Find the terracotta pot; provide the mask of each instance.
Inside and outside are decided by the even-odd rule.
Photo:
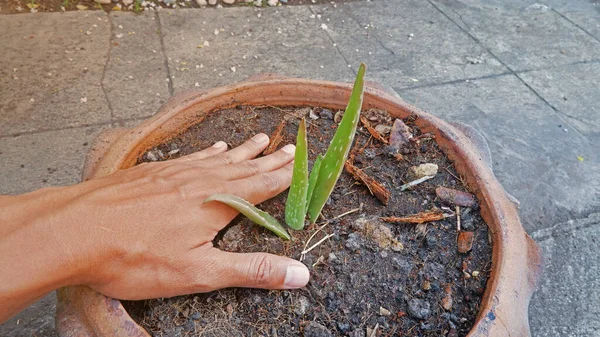
[[[391,115],[401,118],[414,114],[418,116],[416,123],[422,131],[434,133],[438,144],[455,164],[456,170],[466,178],[466,182],[479,200],[482,217],[488,225],[493,238],[492,270],[477,318],[469,336],[530,336],[528,317],[528,304],[540,275],[541,261],[539,248],[531,238],[524,232],[515,207],[493,174],[485,140],[478,133],[463,125],[453,125],[409,105],[404,102],[394,93],[377,84],[367,83],[363,108],[378,108],[387,110]],[[165,104],[155,116],[135,128],[111,130],[103,134],[96,142],[88,156],[83,173],[84,180],[105,175],[135,165],[137,158],[150,148],[166,141],[202,119],[205,114],[210,111],[242,105],[300,106],[309,105],[337,109],[345,108],[351,89],[351,84],[285,78],[275,75],[260,75],[240,83],[203,91],[191,91],[180,94]],[[59,335],[63,337],[80,336],[149,336],[147,332],[131,319],[119,301],[104,296],[83,285],[59,289],[56,323]]]

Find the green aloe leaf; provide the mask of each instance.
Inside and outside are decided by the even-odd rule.
[[[323,157],[320,153],[314,162],[312,170],[309,177],[308,189],[306,201],[306,204],[307,210],[310,203],[318,176],[320,170],[321,164]]]
[[[298,131],[297,137],[293,171],[291,184],[288,195],[285,208],[285,220],[289,227],[296,230],[301,230],[304,226],[304,222],[306,214],[306,205],[308,186],[308,156],[306,123],[302,118]]]
[[[324,205],[334,188],[337,181],[342,173],[345,161],[351,148],[358,123],[362,104],[364,89],[364,76],[366,68],[362,63],[359,68],[351,95],[343,117],[333,138],[322,161],[314,191],[308,209],[310,221],[314,223],[318,217]]]
[[[271,231],[281,238],[288,240],[292,238],[287,232],[283,226],[273,217],[268,213],[261,210],[242,198],[233,195],[223,194],[214,194],[204,200],[204,204],[211,201],[217,201],[225,204],[237,210],[255,223]]]

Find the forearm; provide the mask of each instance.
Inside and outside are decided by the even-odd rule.
[[[20,196],[0,196],[0,304],[0,324],[48,292],[63,286],[81,283],[81,278],[84,274],[82,269],[85,264],[81,263],[76,250],[78,245],[74,244],[72,235],[75,227],[59,215],[65,207],[79,192],[77,187],[46,188],[44,189]]]

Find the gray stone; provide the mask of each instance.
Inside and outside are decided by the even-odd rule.
[[[589,35],[555,12],[540,4],[535,7],[536,1],[512,1],[494,0],[483,3],[465,0],[461,1],[453,1],[431,0],[438,8],[464,30],[478,41],[505,64],[513,70],[526,70],[581,61],[593,60],[600,58],[600,42]]]
[[[304,327],[303,334],[304,337],[327,337],[332,336],[331,332],[324,326],[321,324],[314,321],[311,321]]]
[[[547,69],[522,73],[518,75],[557,110],[563,116],[582,133],[600,140],[600,112],[598,80],[600,76],[600,63],[588,63]],[[580,75],[586,74],[585,78]]]
[[[408,314],[412,317],[418,319],[427,319],[430,314],[430,303],[424,300],[413,298],[408,301]]]
[[[325,21],[328,27],[327,31],[344,57],[355,69],[359,62],[366,62],[368,78],[396,88],[404,88],[429,84],[502,73],[508,70],[464,33],[428,2],[416,0],[404,1],[385,1],[338,4],[336,8],[329,6],[311,6],[316,13],[322,15],[321,19],[314,19],[316,26]],[[480,57],[483,62],[476,64],[469,62],[466,57]]]
[[[311,14],[309,8],[301,6],[291,6],[281,10],[267,8],[256,11],[245,8],[228,8],[222,11],[176,11],[158,14],[163,27],[171,27],[163,30],[165,45],[175,89],[180,90],[193,88],[196,81],[203,89],[237,82],[257,73],[272,72],[294,77],[349,81],[353,80],[354,75],[334,48],[331,49],[328,34],[308,18]],[[207,40],[209,45],[197,48]],[[218,35],[214,35],[215,29],[222,30]],[[230,68],[236,66],[236,71],[232,72]],[[182,70],[183,66],[190,70]]]
[[[306,312],[310,305],[309,300],[304,296],[300,296],[296,301],[294,310],[295,314],[299,316],[303,316]]]
[[[520,215],[526,229],[531,231],[545,227],[560,221],[566,221],[572,214],[584,214],[595,209],[600,202],[600,155],[586,138],[581,135],[539,97],[513,75],[402,91],[401,96],[411,105],[418,99],[417,106],[448,121],[456,121],[470,124],[483,134],[490,146],[495,174],[508,191],[521,201]],[[583,162],[578,161],[577,156],[584,158]]]
[[[113,25],[113,35],[110,42],[109,53],[110,57],[102,84],[109,98],[115,119],[147,117],[153,115],[170,96],[167,68],[165,64],[165,57],[161,47],[158,23],[155,13],[149,11],[137,14],[132,12],[113,12],[109,15]]]
[[[78,126],[93,123],[100,123],[110,121],[111,117],[106,98],[99,85],[107,61],[106,52],[110,27],[106,14],[102,11],[89,11],[85,15],[75,12],[70,12],[59,14],[36,13],[35,18],[16,15],[2,15],[0,22],[0,46],[3,46],[0,61],[0,136],[35,131]],[[86,103],[81,102],[81,98],[86,98]],[[85,31],[90,31],[91,35],[86,35]]]
[[[597,251],[598,243],[600,239],[600,214],[596,213],[587,218],[556,224],[552,229],[533,232],[533,237],[537,239],[543,251],[544,261],[543,277],[537,291],[534,295],[530,308],[530,319],[533,336],[547,337],[560,336],[600,336],[600,291],[600,256]]]

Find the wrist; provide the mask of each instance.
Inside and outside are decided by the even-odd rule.
[[[0,196],[0,267],[0,303],[8,303],[8,306],[0,311],[0,322],[8,315],[15,313],[45,294],[60,287],[83,283],[87,273],[85,260],[89,254],[81,250],[82,246],[77,237],[77,228],[65,216],[68,205],[81,191],[77,186],[49,188],[18,196]]]

